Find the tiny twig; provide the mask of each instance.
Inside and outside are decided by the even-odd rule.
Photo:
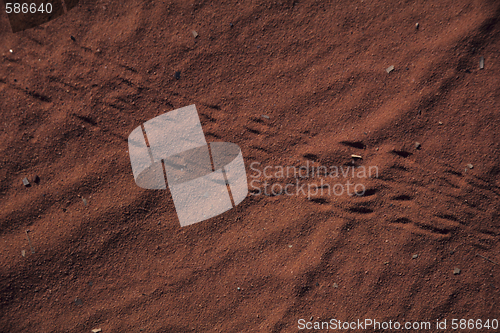
[[[476,256],[478,256],[486,260],[491,262],[492,263],[496,265],[497,265],[499,264],[494,261],[486,257],[479,254],[476,254]]]
[[[28,233],[31,230],[26,230],[25,232],[27,236],[30,248],[31,248],[31,253],[35,253],[35,252],[33,247]]]

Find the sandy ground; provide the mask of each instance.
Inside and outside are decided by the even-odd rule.
[[[0,19],[0,332],[88,332],[99,327],[105,332],[311,332],[320,330],[300,330],[299,319],[305,322],[375,320],[382,322],[432,322],[434,332],[451,332],[452,319],[500,320],[500,167],[499,163],[500,121],[500,4],[496,1],[274,1],[81,1],[74,9],[37,27],[13,33],[2,4]],[[126,145],[129,133],[143,122],[171,110],[196,103],[207,141],[235,142],[243,149],[250,194],[235,210],[181,229],[169,191],[144,190],[135,184]],[[318,185],[320,177],[266,177],[250,167],[256,169],[301,166],[377,167],[378,173],[372,177],[344,176],[326,179],[332,184],[357,183],[365,187],[363,194],[277,193],[288,184]],[[447,329],[437,330],[434,323],[447,319]],[[274,187],[275,193],[264,193],[264,181]],[[32,186],[22,186],[26,176]]]

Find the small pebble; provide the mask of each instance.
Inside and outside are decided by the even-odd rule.
[[[26,177],[22,179],[22,182],[25,187],[29,187],[30,185],[30,184],[27,178]]]
[[[191,31],[193,32],[191,32],[194,38],[196,38],[200,35],[194,30]]]
[[[22,257],[25,257],[26,256],[26,252],[27,251],[23,250],[21,252]]]
[[[334,283],[333,286],[334,288],[338,288],[339,287],[337,283]]]
[[[461,270],[458,268],[454,268],[453,273],[455,275],[457,275],[461,273]]]
[[[443,122],[439,121],[438,124],[439,125],[443,125]]]
[[[484,69],[484,60],[485,60],[483,56],[480,57],[479,67],[480,69]]]
[[[470,164],[465,165],[470,169],[473,169],[473,165],[469,163]]]
[[[270,119],[270,117],[266,115],[262,115],[262,117],[266,119]]]
[[[414,254],[412,257],[412,259],[417,259],[418,258],[418,254]]]
[[[241,291],[241,288],[239,287],[236,288],[238,289],[236,290]]]
[[[415,149],[419,150],[421,147],[421,143],[417,142],[415,142]]]
[[[180,71],[176,71],[174,75],[175,79],[179,80],[181,76],[181,72]]]
[[[11,53],[13,53],[13,50],[11,49],[8,51]]]
[[[392,72],[395,68],[395,67],[396,66],[392,65],[390,66],[387,68],[386,69],[387,74],[388,73]]]
[[[98,329],[92,329],[92,331],[93,333],[97,333],[102,332],[102,329],[100,328],[96,328]]]
[[[418,21],[415,25],[415,28],[418,29],[419,29],[419,25]]]
[[[87,199],[83,198],[82,199],[83,203],[86,207],[87,203]]]

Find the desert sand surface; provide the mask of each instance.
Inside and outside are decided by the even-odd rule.
[[[73,9],[41,25],[14,33],[2,2],[0,18],[0,332],[196,332],[322,332],[339,330],[314,329],[314,322],[374,320],[381,322],[431,322],[432,329],[407,331],[446,332],[499,332],[491,324],[500,319],[500,113],[500,2],[491,0],[325,1],[108,1],[81,0]],[[163,113],[195,103],[207,141],[236,143],[242,150],[250,194],[238,205],[224,214],[181,228],[169,190],[147,190],[135,185],[126,140],[134,128]],[[301,167],[336,166],[355,171],[376,167],[377,174],[333,177],[276,174],[280,166]],[[359,185],[356,193],[282,193],[287,184],[317,185],[323,180],[343,186],[349,181]],[[452,319],[489,321],[490,329],[451,329]],[[341,331],[390,332],[395,330],[366,327]],[[446,320],[447,328],[437,329],[436,322]]]

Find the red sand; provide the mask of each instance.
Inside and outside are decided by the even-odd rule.
[[[496,1],[346,1],[333,4],[316,1],[247,1],[212,4],[207,1],[85,1],[59,18],[29,30],[12,34],[6,14],[0,15],[0,120],[0,332],[89,332],[96,327],[108,332],[297,332],[299,319],[317,321],[371,319],[402,322],[447,320],[450,333],[452,319],[500,319],[500,168],[499,164],[500,120],[500,4]],[[134,182],[127,150],[127,136],[137,125],[162,113],[191,104],[197,106],[207,140],[233,142],[242,148],[250,183],[252,161],[264,166],[291,165],[350,165],[352,153],[364,157],[355,164],[378,167],[380,177],[362,180],[368,190],[364,196],[279,196],[250,195],[236,208],[215,218],[181,229],[169,191],[142,190]],[[31,253],[26,234],[28,229],[35,253]],[[295,179],[276,179],[282,187]],[[485,57],[485,68],[479,69],[479,57]],[[30,179],[31,187],[22,186],[23,177]],[[394,64],[392,73],[384,70]]]

